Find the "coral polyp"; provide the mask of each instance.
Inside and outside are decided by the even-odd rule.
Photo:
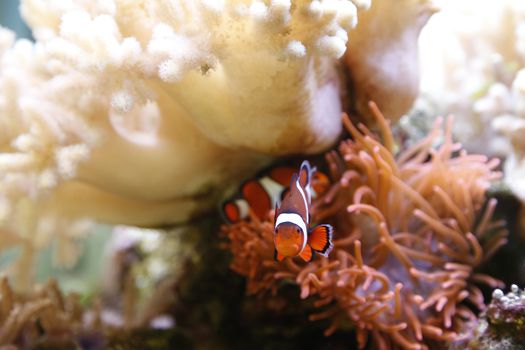
[[[492,182],[502,175],[496,170],[499,162],[482,155],[469,154],[453,141],[451,136],[452,118],[448,119],[441,134],[441,120],[437,121],[433,131],[416,145],[394,155],[394,140],[388,124],[375,105],[370,104],[380,129],[380,138],[362,125],[356,126],[344,115],[344,123],[352,138],[342,141],[337,151],[330,152],[325,156],[333,185],[324,195],[313,201],[312,222],[328,222],[334,226],[334,249],[329,258],[320,258],[309,265],[288,259],[282,263],[273,261],[273,236],[272,213],[262,222],[253,218],[237,224],[223,227],[223,232],[230,240],[229,247],[233,253],[232,268],[247,278],[247,293],[260,294],[268,291],[277,292],[282,280],[294,281],[299,287],[301,299],[313,298],[318,312],[309,316],[311,320],[330,319],[331,323],[324,333],[329,335],[349,323],[355,328],[359,347],[416,349],[441,348],[444,341],[454,340],[461,325],[476,316],[468,304],[478,310],[484,308],[483,295],[475,283],[483,283],[495,287],[501,285],[499,281],[476,271],[507,239],[501,222],[491,220],[496,204],[496,199],[486,200],[486,191]]]
[[[466,325],[462,335],[451,347],[451,349],[523,349],[525,342],[525,290],[520,290],[518,286],[513,284],[509,293],[505,294],[501,289],[495,289],[492,294],[492,298],[491,302],[483,313],[475,320]]]

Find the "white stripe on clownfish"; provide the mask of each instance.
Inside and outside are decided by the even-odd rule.
[[[307,200],[306,196],[301,186],[298,179],[296,182],[296,186],[298,189],[303,199],[306,213],[306,222],[308,225],[309,217],[309,212],[308,214],[309,208],[309,204]]]
[[[300,215],[295,213],[279,213],[275,224],[275,228],[276,228],[282,223],[290,223],[294,224],[300,228],[302,232],[303,238],[303,243],[300,251],[302,252],[304,249],[307,243],[308,238],[307,233],[307,228],[306,224]]]
[[[308,202],[311,203],[312,195],[312,191],[311,186],[309,183],[306,187],[306,191],[308,198]]]
[[[239,218],[242,219],[248,217],[249,213],[249,203],[244,199],[238,199],[234,202],[237,207],[239,211]]]
[[[311,183],[313,175],[317,170],[317,169],[318,168],[314,167],[310,169],[310,173],[308,175],[308,182],[305,187],[307,195],[308,202],[311,203],[312,197],[312,191],[313,191]],[[315,194],[315,191],[314,192]]]
[[[265,176],[259,180],[259,182],[265,190],[269,197],[270,197],[272,205],[275,206],[276,204],[279,205],[281,201],[281,195],[285,187],[275,181],[269,177]]]

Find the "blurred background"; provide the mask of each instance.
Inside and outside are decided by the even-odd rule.
[[[13,30],[17,33],[18,37],[31,38],[31,34],[29,29],[22,20],[19,13],[19,0],[4,0],[0,2],[0,25],[7,27]]]
[[[174,294],[178,301],[172,311],[177,317],[177,325],[182,329],[195,329],[193,336],[201,342],[208,341],[202,334],[208,334],[212,330],[221,335],[227,330],[232,334],[240,333],[239,314],[253,319],[240,319],[248,325],[260,323],[261,327],[242,334],[246,342],[268,341],[276,337],[278,328],[286,328],[288,338],[275,341],[281,348],[288,348],[286,341],[294,342],[293,332],[299,334],[301,323],[286,322],[300,317],[293,313],[277,320],[270,318],[261,321],[263,313],[248,298],[244,298],[244,279],[228,269],[230,254],[219,249],[217,229],[220,225],[218,218],[212,218],[193,228],[184,227],[156,230],[96,224],[87,232],[80,234],[68,248],[81,254],[70,269],[57,267],[54,251],[58,251],[61,243],[59,234],[52,245],[38,254],[35,279],[42,284],[51,277],[57,278],[63,290],[80,292],[86,305],[102,291],[119,291],[121,297],[128,286],[128,274],[134,277],[129,280],[143,301],[160,287],[162,282],[170,288],[163,296],[164,300]],[[435,115],[446,115],[464,105],[466,110],[473,110],[471,96],[481,99],[498,80],[489,72],[495,56],[488,45],[472,45],[476,50],[471,52],[461,46],[477,35],[472,26],[464,29],[462,16],[456,21],[457,27],[450,26],[450,14],[443,10],[443,15],[434,18],[424,32],[422,41],[429,43],[423,50],[423,80],[428,82],[428,87],[413,112],[401,121],[408,135],[413,130],[413,140],[426,135]],[[523,243],[514,234],[510,242],[486,269],[492,275],[498,276],[507,282],[523,284],[525,280],[525,264]],[[491,153],[487,146],[494,137],[490,132],[470,132],[474,124],[482,131],[488,130],[489,123],[476,113],[462,123],[467,126],[459,131],[459,136],[470,135],[477,142],[461,141],[476,152]],[[19,11],[20,0],[0,0],[0,25],[15,31],[18,37],[31,39],[31,32],[21,18]],[[500,210],[509,214],[518,212],[519,202],[508,194],[495,193],[502,205]],[[19,247],[0,251],[0,273],[4,272],[20,252]],[[450,60],[459,73],[451,75],[451,83],[438,79],[452,64],[446,65]],[[306,343],[316,340],[331,348],[330,343],[318,332],[305,339]],[[497,59],[508,67],[513,67],[505,57]],[[468,76],[482,77],[481,82],[467,80]],[[514,214],[509,218],[510,226],[515,226],[516,219]],[[296,291],[289,288],[283,291],[296,296]],[[456,82],[465,83],[457,88],[449,88]],[[293,304],[291,309],[300,311],[301,318],[303,310]],[[119,305],[112,299],[106,297],[108,304]],[[491,116],[499,114],[491,110],[485,113]],[[483,73],[473,74],[478,66]],[[486,48],[483,55],[475,51]],[[252,315],[242,308],[254,310]],[[337,335],[329,341],[337,342]],[[472,0],[462,0],[463,5]],[[485,23],[480,19],[480,29]],[[473,62],[476,57],[483,62]],[[442,69],[435,69],[439,62]],[[442,28],[451,28],[449,33]],[[442,92],[451,91],[450,96]],[[459,115],[470,115],[463,111]],[[208,343],[203,348],[210,348]]]

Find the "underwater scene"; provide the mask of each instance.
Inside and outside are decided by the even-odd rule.
[[[0,350],[161,350],[296,350],[490,350],[525,349],[525,0],[6,0],[0,2]]]

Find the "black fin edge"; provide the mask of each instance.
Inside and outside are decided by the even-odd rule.
[[[312,253],[312,255],[309,261],[308,262],[308,263],[313,261],[315,259],[316,255],[316,251],[312,248],[310,246]]]
[[[312,247],[312,250],[325,257],[328,257],[329,253],[332,251],[333,247],[333,241],[332,243],[333,237],[333,231],[334,231],[332,226],[328,224],[321,224],[323,225],[318,225],[320,226],[327,227],[328,232],[328,236],[327,243],[323,249],[321,250],[314,250]]]

